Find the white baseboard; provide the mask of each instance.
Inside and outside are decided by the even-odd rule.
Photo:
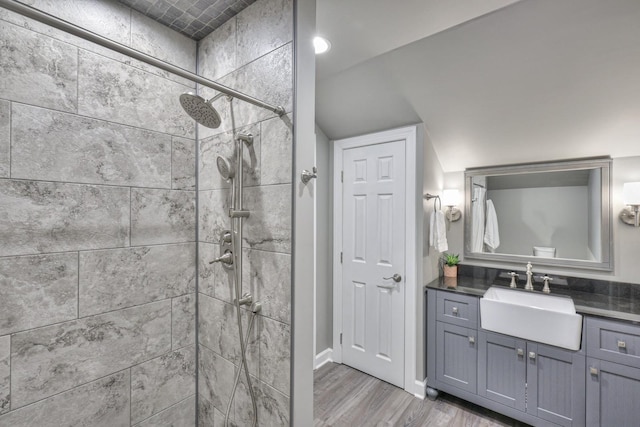
[[[410,393],[411,393],[417,398],[424,400],[426,396],[426,385],[427,381],[425,377],[425,380],[421,381],[417,380],[416,379],[413,385],[409,384],[411,388],[407,388],[404,390]]]
[[[315,370],[326,364],[326,363],[333,362],[332,355],[333,351],[332,348],[328,348],[323,351],[315,356],[314,366],[314,370]]]

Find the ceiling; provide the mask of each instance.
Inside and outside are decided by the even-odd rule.
[[[332,51],[317,57],[316,117],[319,126],[331,140],[419,122],[424,123],[444,172],[458,171],[471,167],[608,155],[619,157],[640,155],[640,27],[640,0],[548,0],[490,1],[403,0],[401,11],[382,0],[318,0],[317,31],[332,42]]]
[[[242,10],[254,2],[256,0],[120,0],[120,2],[167,26],[172,29],[195,40],[200,40],[230,19]]]

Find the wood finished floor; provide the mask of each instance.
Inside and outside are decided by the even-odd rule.
[[[461,427],[473,427],[522,426],[526,425],[451,396],[440,396],[435,402],[418,399],[401,389],[345,365],[328,363],[314,372],[314,423],[316,427],[406,426]]]

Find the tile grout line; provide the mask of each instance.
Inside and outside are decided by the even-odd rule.
[[[32,253],[9,255],[0,256],[0,260],[4,259],[26,257],[32,257],[52,255],[67,255],[77,253],[87,253],[105,251],[127,250],[132,249],[178,246],[184,246],[198,243],[194,241],[184,241],[182,242],[160,243],[153,243],[129,246],[124,246],[108,247],[88,249],[77,249],[62,251],[56,251]]]

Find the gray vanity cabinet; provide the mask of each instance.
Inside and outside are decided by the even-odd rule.
[[[587,426],[640,426],[640,326],[629,323],[619,322],[595,318],[587,318],[587,364],[586,368],[587,416]]]
[[[486,398],[521,411],[526,411],[525,393],[526,363],[525,355],[526,351],[526,342],[520,339],[490,332],[479,331],[478,380],[478,394]]]
[[[437,322],[437,333],[436,378],[441,382],[472,393],[476,393],[477,369],[477,365],[476,330],[442,322]]]
[[[584,426],[585,408],[585,380],[584,376],[585,362],[585,354],[537,343],[528,342],[526,351],[527,367],[527,412],[542,419],[564,426]]]
[[[486,398],[558,425],[567,426],[584,426],[584,354],[527,341],[513,337],[484,331],[479,331],[479,343],[478,394]]]
[[[587,358],[587,382],[586,386],[587,396],[587,427],[609,426],[624,427],[634,427],[640,425],[640,369],[592,358]]]

